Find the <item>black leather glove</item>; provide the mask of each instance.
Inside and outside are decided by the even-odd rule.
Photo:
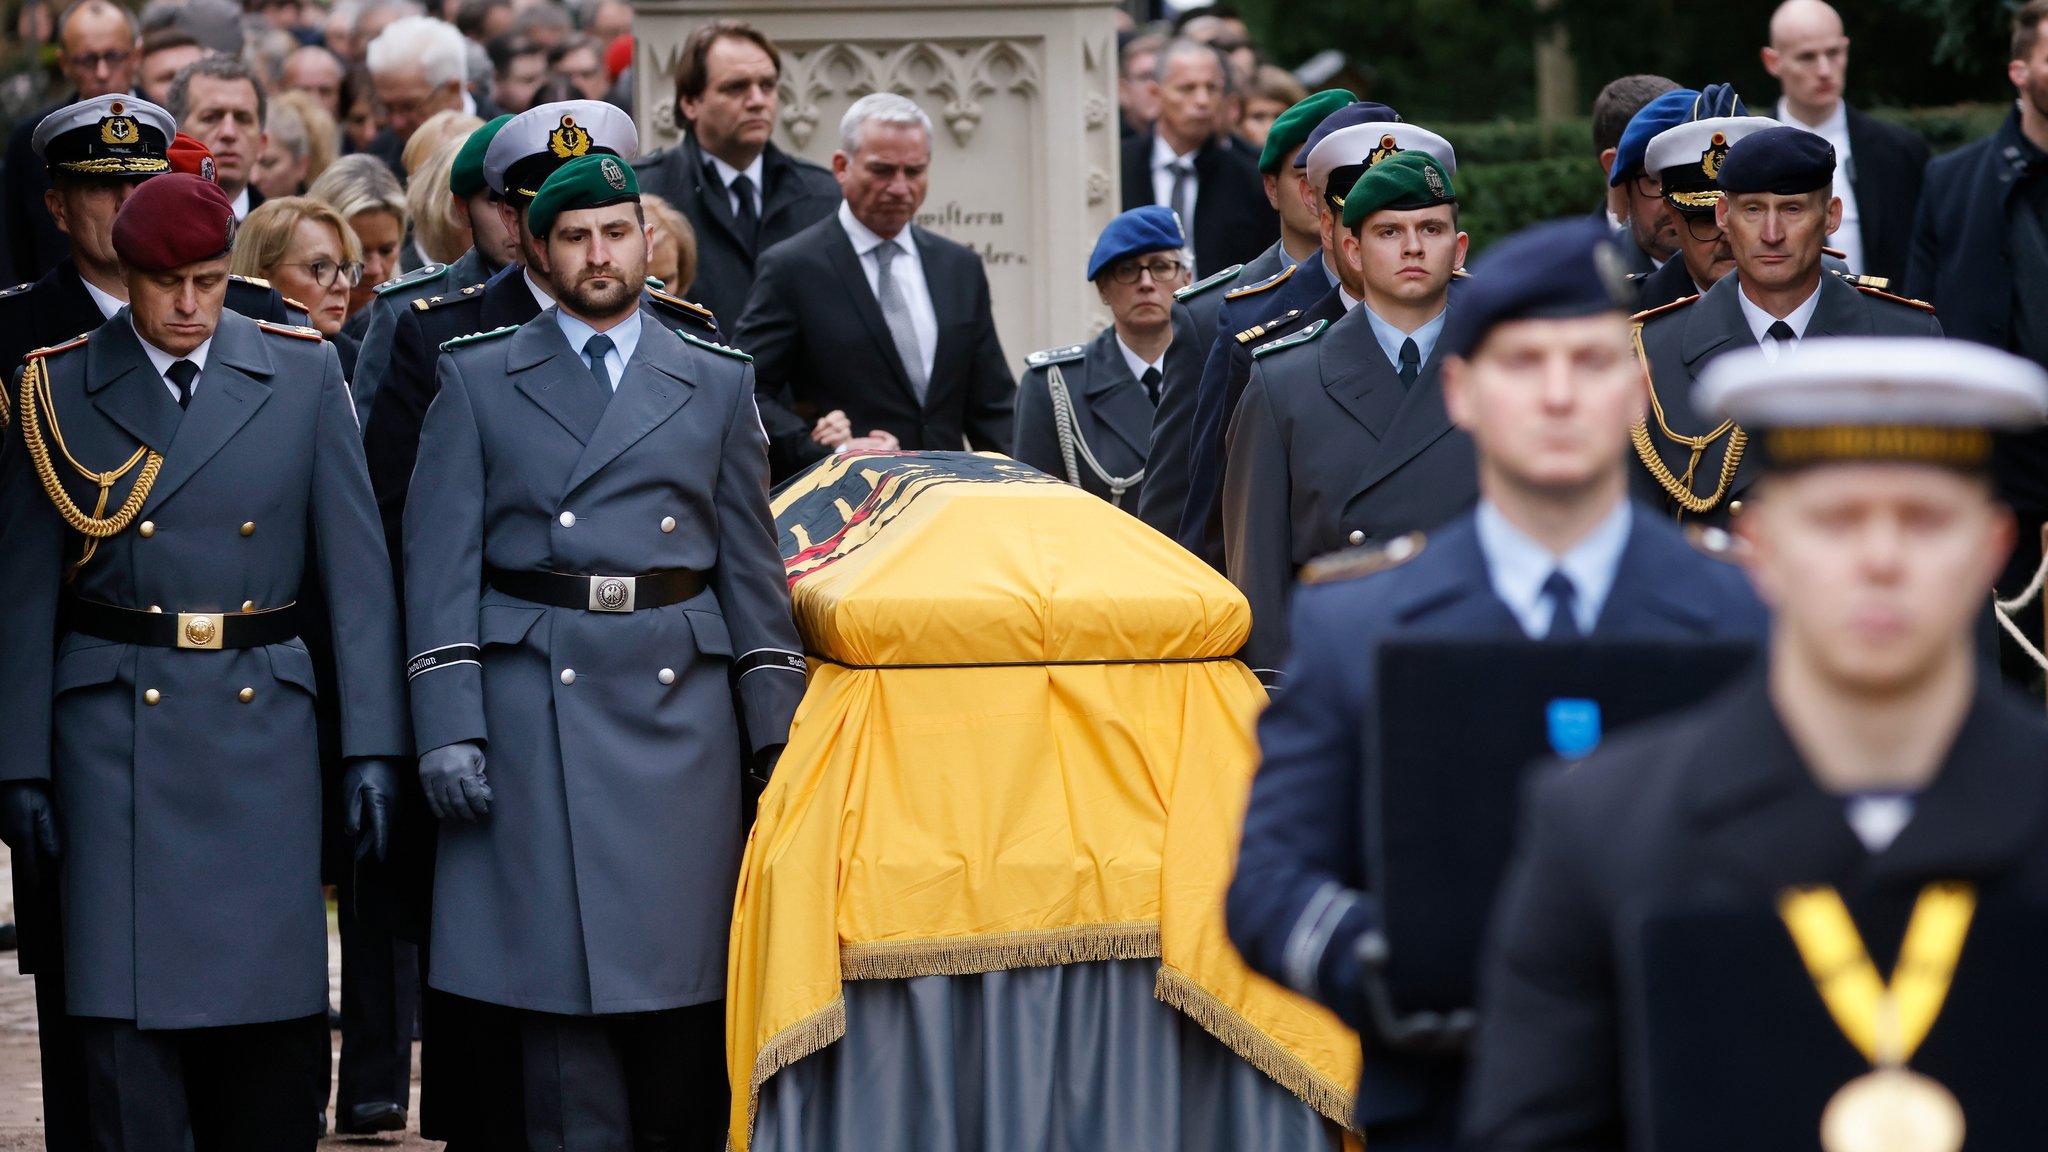
[[[430,809],[438,819],[458,819],[471,823],[481,822],[488,814],[493,794],[484,776],[484,755],[482,747],[474,742],[462,742],[433,749],[420,757],[419,776]]]
[[[22,879],[26,889],[36,889],[54,881],[61,850],[54,805],[46,784],[41,781],[0,781],[0,840],[12,850],[12,868]]]
[[[781,743],[764,747],[752,757],[752,764],[747,774],[757,787],[764,788],[772,778],[773,773],[786,746]]]
[[[399,792],[399,772],[390,761],[379,758],[359,758],[348,761],[342,783],[344,829],[353,843],[355,860],[373,859],[380,862],[386,859]]]

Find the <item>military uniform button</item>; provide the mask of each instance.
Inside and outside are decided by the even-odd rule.
[[[238,692],[238,699],[245,704],[253,701],[255,694],[253,687],[245,687]]]
[[[1744,508],[1744,502],[1740,500],[1733,500],[1729,506],[1730,517],[1742,515]]]
[[[660,683],[664,685],[670,685],[674,683],[675,679],[675,672],[670,668],[662,668],[657,674],[657,678]]]
[[[660,522],[660,531],[666,534],[672,533],[676,526],[676,520],[672,517],[664,517]]]
[[[255,611],[255,603],[251,600],[245,600],[242,605],[241,610],[244,613],[250,613]]]
[[[148,611],[151,613],[161,614],[162,610],[160,606],[156,605],[150,605]]]
[[[150,538],[154,536],[156,527],[152,521],[143,521],[139,528],[139,534],[144,538]]]
[[[153,706],[159,703],[161,696],[159,691],[153,688],[145,691],[144,696],[144,700],[146,704]]]
[[[1348,536],[1349,545],[1356,546],[1363,544],[1365,540],[1365,533],[1361,530],[1353,530]]]
[[[560,680],[563,685],[572,685],[576,679],[576,674],[574,670],[565,668],[560,674]]]
[[[558,518],[560,525],[565,528],[570,528],[574,526],[576,522],[576,517],[573,512],[567,511],[563,511]]]
[[[257,528],[253,522],[244,522],[240,528],[240,534],[245,537],[252,536]]]

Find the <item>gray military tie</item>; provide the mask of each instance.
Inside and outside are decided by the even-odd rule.
[[[1191,204],[1195,175],[1191,162],[1177,161],[1166,166],[1174,177],[1170,191],[1170,206],[1185,229],[1191,217]]]
[[[593,378],[603,388],[604,396],[609,397],[615,390],[615,385],[611,378],[605,359],[616,346],[611,338],[599,332],[590,336],[584,347],[584,353]]]
[[[1419,347],[1413,338],[1406,338],[1400,350],[1398,374],[1405,390],[1412,387],[1419,375],[1420,361]]]
[[[928,379],[908,303],[892,272],[892,261],[903,252],[897,240],[885,240],[874,252],[879,268],[876,287],[877,297],[884,319],[917,399],[923,403],[928,387]]]

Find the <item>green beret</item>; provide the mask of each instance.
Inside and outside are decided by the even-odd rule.
[[[450,172],[450,189],[455,195],[466,198],[484,191],[487,186],[484,171],[484,160],[490,143],[504,124],[513,119],[509,113],[491,120],[472,132],[457,153]]]
[[[1430,154],[1417,150],[1409,150],[1396,153],[1367,169],[1357,180],[1342,201],[1342,224],[1348,229],[1355,228],[1373,213],[1383,210],[1416,210],[1457,201],[1444,166]]]
[[[1260,172],[1270,175],[1279,169],[1287,153],[1303,145],[1316,127],[1331,113],[1356,101],[1357,97],[1351,92],[1341,89],[1330,89],[1317,92],[1296,103],[1276,117],[1269,129],[1258,164]]]
[[[551,174],[541,186],[527,212],[528,228],[535,237],[547,237],[558,215],[566,211],[597,207],[639,198],[639,189],[633,169],[616,155],[590,154],[570,161]]]

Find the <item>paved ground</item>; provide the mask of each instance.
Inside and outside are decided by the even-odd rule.
[[[12,954],[0,954],[0,1152],[20,1152],[43,1149],[41,1100],[33,980],[18,973]],[[413,1128],[401,1138],[355,1137],[331,1137],[320,1144],[323,1149],[385,1149],[424,1150],[441,1148],[442,1144],[421,1139]],[[11,920],[12,882],[6,847],[0,845],[0,921]],[[339,943],[330,926],[329,941],[330,996],[339,1003]],[[417,1116],[418,1071],[415,1051],[413,1116]]]

